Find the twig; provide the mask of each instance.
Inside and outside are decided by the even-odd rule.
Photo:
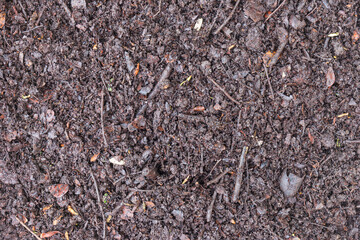
[[[210,184],[216,183],[224,176],[230,171],[230,168],[226,168],[224,172],[223,172],[213,179],[209,181],[206,185],[207,186],[212,185]]]
[[[46,5],[44,5],[41,9],[39,13],[38,18],[35,24],[36,27],[38,25],[40,21],[44,11],[46,7]],[[42,3],[45,4],[47,3]]]
[[[105,239],[106,231],[106,222],[103,210],[101,203],[101,201],[99,192],[96,180],[92,172],[90,172],[92,178],[94,182],[94,184],[96,191],[98,202],[99,207],[102,215],[103,223],[103,239]]]
[[[21,8],[23,14],[26,20],[27,20],[28,17],[23,6],[21,2],[21,0],[16,1],[18,2]]]
[[[161,86],[166,79],[170,76],[171,70],[172,69],[171,64],[168,64],[162,73],[158,82],[155,86],[151,93],[150,94],[148,98],[148,100],[151,100],[153,98],[160,92]],[[145,102],[143,106],[141,107],[136,116],[137,117],[143,114],[147,108],[148,104],[148,102]]]
[[[155,190],[138,189],[139,188],[129,188],[130,191],[143,192],[151,192]]]
[[[345,143],[350,143],[348,144],[355,143],[353,144],[360,143],[360,139],[356,140],[346,140]]]
[[[208,208],[206,218],[207,222],[210,222],[211,221],[211,217],[213,209],[217,194],[216,190],[215,189],[213,194],[211,203]]]
[[[284,0],[272,13],[268,16],[264,22],[264,23],[268,21],[281,7],[285,4],[286,0]]]
[[[103,107],[104,103],[104,91],[102,88],[101,97],[101,124],[102,132],[104,143],[105,149],[108,146],[107,141],[105,136],[104,125]]]
[[[226,95],[226,98],[227,96],[230,100],[238,105],[240,105],[240,102],[239,102],[230,96],[226,91],[227,90],[225,90],[217,83],[212,78],[208,76],[208,79],[217,87]]]
[[[73,27],[75,25],[75,21],[70,10],[67,6],[63,1],[64,0],[58,0],[59,2],[62,6],[70,19],[70,23]]]
[[[235,12],[235,11],[238,6],[240,2],[240,0],[237,0],[237,1],[233,9],[230,14],[225,20],[221,26],[219,27],[218,28],[214,33],[215,35],[219,33],[221,30],[228,22],[232,17]]]
[[[38,236],[33,232],[33,230],[32,232],[30,228],[25,225],[22,221],[15,216],[16,220],[28,231],[37,239],[39,240],[43,240]]]
[[[286,45],[288,41],[288,36],[286,36],[286,38],[281,44],[276,52],[272,58],[269,64],[269,66],[270,68],[277,63],[278,60]]]
[[[158,11],[152,16],[154,17],[158,15],[161,11],[161,6],[162,0],[159,0]]]
[[[224,0],[221,0],[220,4],[218,8],[215,16],[212,23],[207,31],[207,32],[204,36],[206,39],[209,36],[215,24],[219,14],[219,11],[223,4]]]
[[[265,62],[263,65],[264,67],[267,80],[270,90],[272,98],[273,99],[275,98],[272,86],[270,80],[268,73],[267,68],[265,64]]]
[[[44,26],[42,25],[38,25],[40,26],[37,26],[25,31],[22,32],[25,33],[26,33],[34,30],[40,28]]]
[[[236,202],[238,198],[240,191],[240,189],[242,181],[243,170],[245,163],[245,156],[247,152],[248,148],[248,147],[244,146],[243,149],[242,154],[240,158],[240,162],[237,171],[237,175],[236,179],[234,192],[232,198],[232,202]]]

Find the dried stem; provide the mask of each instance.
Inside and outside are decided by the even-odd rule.
[[[214,33],[215,35],[219,33],[222,29],[229,21],[232,17],[236,10],[240,2],[240,0],[237,0],[237,1],[233,9],[230,14],[225,20],[222,25],[218,27],[218,28]]]
[[[208,79],[217,87],[226,95],[226,98],[227,96],[230,100],[238,105],[240,105],[240,102],[239,102],[232,97],[231,97],[229,93],[227,93],[225,89],[220,86],[217,82],[210,77],[208,75]]]
[[[215,189],[212,197],[211,205],[210,203],[208,210],[207,211],[206,219],[208,223],[209,221],[210,223],[212,214],[213,209],[217,194],[216,190]]]
[[[22,221],[15,216],[16,220],[29,232],[37,239],[39,240],[43,240],[38,236],[33,232],[33,230],[32,232],[30,228],[25,225]]]
[[[108,146],[107,141],[105,136],[104,123],[103,109],[104,101],[104,91],[102,88],[101,97],[101,125],[103,138],[104,142],[104,146],[106,147]]]
[[[284,0],[272,13],[268,16],[264,22],[267,22],[280,8],[285,4],[286,0]]]
[[[93,180],[96,191],[98,202],[99,207],[102,215],[103,223],[103,234],[102,238],[105,239],[106,231],[106,222],[105,217],[101,203],[101,200],[97,184],[96,180],[92,172],[90,172],[91,176]]]
[[[274,99],[274,94],[272,86],[270,80],[267,69],[266,65],[264,64],[265,73],[267,78],[267,80],[271,93],[272,99]]]
[[[237,201],[240,191],[242,180],[243,171],[245,163],[245,158],[248,148],[249,147],[245,147],[247,146],[243,147],[242,155],[241,156],[239,166],[238,166],[236,179],[234,192],[232,197],[232,201],[234,202],[238,202]]]
[[[206,185],[207,186],[212,185],[210,184],[216,183],[224,176],[230,171],[230,168],[226,168],[224,172],[223,172],[213,179],[209,181]]]

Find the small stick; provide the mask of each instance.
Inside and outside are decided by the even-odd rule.
[[[101,97],[101,123],[102,133],[104,141],[105,148],[106,147],[108,146],[107,141],[105,136],[104,125],[103,107],[104,103],[104,91],[102,88]]]
[[[241,156],[239,165],[237,170],[237,174],[235,186],[234,193],[232,197],[232,201],[235,202],[237,201],[240,191],[240,189],[242,181],[243,170],[245,163],[245,156],[247,152],[248,148],[249,147],[245,147],[247,146],[243,147],[242,155]]]
[[[213,194],[211,203],[208,208],[206,218],[207,222],[210,222],[211,221],[211,217],[213,209],[217,194],[216,190],[215,189]]]
[[[32,231],[31,230],[31,229],[24,224],[20,219],[15,216],[16,220],[28,231],[37,239],[39,240],[43,240],[38,236]]]
[[[100,195],[99,192],[95,177],[94,176],[92,172],[90,172],[92,178],[94,182],[94,184],[96,191],[98,202],[99,207],[102,215],[103,223],[103,239],[105,239],[106,231],[106,222],[103,210],[101,203]]]
[[[139,188],[129,188],[130,191],[141,192],[151,192],[155,190],[138,189]]]
[[[285,4],[286,0],[284,0],[272,13],[268,16],[264,22],[264,23],[268,21],[273,15],[274,14]]]
[[[218,28],[214,33],[215,35],[219,33],[221,30],[228,22],[232,17],[235,12],[235,11],[238,6],[240,2],[240,0],[237,0],[237,1],[233,9],[230,14],[225,20],[221,26],[219,27]]]
[[[153,98],[160,92],[161,86],[166,79],[170,76],[171,70],[172,69],[171,64],[168,64],[162,73],[158,82],[153,89],[148,98],[148,100],[151,100]],[[136,116],[137,117],[143,114],[147,108],[148,104],[148,102],[145,102],[143,106],[140,109]]]
[[[360,143],[360,139],[356,140],[346,140],[345,143],[350,143],[348,144],[355,143],[353,144]]]
[[[213,179],[209,181],[206,185],[207,186],[212,185],[210,184],[216,183],[224,176],[230,171],[230,168],[226,168],[224,172],[223,172]]]
[[[263,64],[265,71],[265,75],[266,73],[267,80],[271,93],[272,99],[274,99],[274,94],[272,86],[270,80],[268,73],[267,68],[265,64]]]
[[[64,0],[58,0],[59,2],[62,6],[70,19],[70,23],[73,27],[75,25],[75,21],[70,10],[67,6],[63,1]]]
[[[223,3],[224,0],[221,0],[220,4],[217,11],[212,23],[210,27],[207,31],[207,34],[203,37],[207,38],[210,34],[215,24],[218,17],[220,8],[222,7]]]
[[[159,0],[158,10],[155,14],[154,16],[153,14],[153,17],[157,16],[161,11],[161,6],[162,0]]]
[[[226,95],[226,98],[227,96],[230,100],[238,105],[240,105],[240,102],[239,102],[230,96],[226,91],[227,90],[225,90],[217,83],[212,78],[208,76],[208,79],[217,87]]]
[[[21,0],[16,1],[18,2],[21,8],[23,14],[26,20],[28,17],[21,2]]]
[[[41,9],[39,13],[38,18],[36,22],[35,26],[38,26],[44,11],[46,7],[46,5],[44,5]],[[45,2],[44,4],[46,4]]]
[[[288,36],[286,36],[286,40],[283,42],[281,44],[276,52],[272,58],[269,64],[269,66],[270,68],[277,63],[278,60],[286,45],[288,41]]]
[[[25,33],[26,33],[34,30],[40,28],[44,26],[42,25],[38,26],[37,26],[25,31],[22,32]]]

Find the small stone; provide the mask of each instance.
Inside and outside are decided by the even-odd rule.
[[[146,94],[150,93],[151,89],[149,86],[144,86],[146,87],[142,87],[140,91],[138,92],[143,95],[148,95]]]
[[[173,209],[172,214],[176,219],[176,220],[180,222],[184,221],[184,219],[183,212],[179,210],[174,210]]]
[[[292,15],[290,18],[290,23],[291,27],[292,27],[297,30],[304,28],[306,25],[305,21],[303,21],[299,20],[296,16]]]
[[[357,104],[353,98],[351,100],[350,98],[349,105],[350,106],[357,106]]]

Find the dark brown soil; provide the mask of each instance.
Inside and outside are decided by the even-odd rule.
[[[228,23],[218,33],[214,33],[232,12],[236,1],[191,0],[105,1],[65,0],[51,1],[8,0],[0,2],[0,201],[0,230],[2,239],[35,239],[19,220],[38,235],[48,233],[51,239],[102,239],[104,232],[107,239],[359,239],[360,213],[360,62],[359,15],[360,5],[358,1],[320,0],[259,1],[253,0],[241,1]],[[233,203],[232,199],[241,154],[245,145],[248,149],[245,159],[239,197]],[[224,171],[229,172],[214,184],[207,184]],[[203,18],[200,31],[193,28]],[[293,181],[299,181],[301,187],[293,186]]]

